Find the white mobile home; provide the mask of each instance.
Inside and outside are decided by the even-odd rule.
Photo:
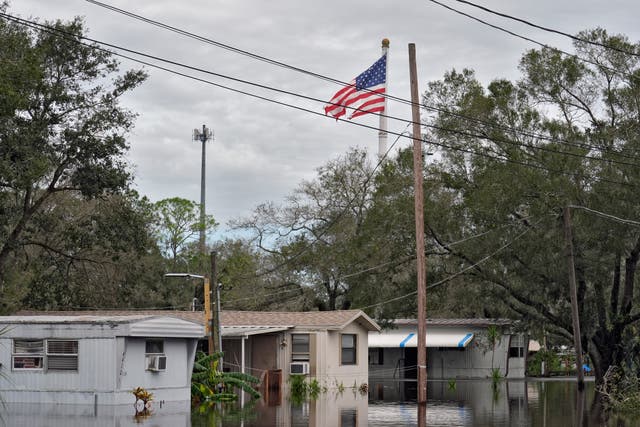
[[[189,401],[191,376],[198,339],[204,337],[204,327],[200,324],[168,316],[142,315],[43,315],[9,316],[0,317],[0,328],[4,329],[0,337],[0,393],[4,402],[25,402],[104,405],[133,404],[135,399],[130,391],[137,387],[142,387],[153,393],[155,401]]]
[[[525,378],[525,361],[528,338],[524,334],[512,332],[510,320],[476,319],[428,319],[426,331],[427,363],[427,374],[429,379],[482,378],[491,377],[493,369],[498,369],[501,376],[505,378]],[[369,374],[372,379],[390,379],[399,380],[416,378],[417,352],[417,321],[413,319],[399,319],[394,322],[394,327],[381,332],[369,332]],[[495,343],[490,342],[488,335],[489,327],[495,327],[498,332]]]

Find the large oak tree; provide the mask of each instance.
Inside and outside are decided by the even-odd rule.
[[[23,260],[28,257],[31,250],[38,247],[72,260],[77,254],[67,248],[63,239],[52,239],[46,227],[55,228],[51,222],[70,220],[56,217],[63,209],[58,209],[58,203],[70,203],[124,193],[132,179],[124,156],[129,148],[125,137],[133,124],[134,114],[120,105],[120,98],[146,79],[143,71],[118,72],[118,63],[109,52],[83,42],[84,27],[81,20],[46,23],[50,30],[36,30],[3,18],[0,22],[0,288],[4,289],[12,282],[20,282],[25,273]]]

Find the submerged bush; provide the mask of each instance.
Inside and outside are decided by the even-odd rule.
[[[634,374],[626,371],[618,367],[611,366],[604,376],[602,383],[598,386],[598,391],[603,395],[606,408],[615,412],[627,415],[640,416],[640,378]]]

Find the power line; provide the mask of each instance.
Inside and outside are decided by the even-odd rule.
[[[342,85],[347,85],[348,83],[340,80],[279,61],[220,42],[176,27],[168,24],[145,17],[123,9],[94,0],[86,0],[87,2],[144,22],[208,44],[277,66],[295,71],[337,84]],[[604,150],[600,147],[583,144],[577,144],[564,140],[558,140],[542,134],[536,134],[518,129],[480,120],[436,107],[424,104],[419,104],[427,110],[434,110],[446,114],[451,115],[475,122],[510,131],[530,137],[534,137],[555,142],[560,142],[566,144],[614,153],[623,157],[634,158],[614,151]],[[412,101],[385,93],[381,95],[388,99],[410,105],[412,105]],[[382,114],[382,116],[397,120],[405,120],[396,117],[392,117]]]
[[[555,138],[539,133],[516,128],[496,123],[490,122],[453,111],[447,109],[426,104],[420,104],[427,110],[453,116],[471,122],[488,126],[496,129],[515,133],[526,137],[549,141],[547,142],[562,144],[578,148],[593,150],[603,153],[605,153],[624,158],[637,160],[637,156],[635,156],[590,144],[585,143],[571,142],[565,139]]]
[[[573,58],[579,61],[593,65],[599,68],[607,70],[613,73],[627,77],[635,81],[638,77],[632,74],[623,72],[588,59],[583,58],[575,54],[570,53],[558,48],[553,47],[533,39],[519,34],[494,24],[492,24],[479,18],[444,4],[436,0],[427,0],[453,12],[505,33],[515,37],[535,44]]]
[[[323,117],[328,117],[319,112],[241,90],[216,83],[155,64],[135,58],[97,46],[81,42],[77,38],[85,39],[98,45],[103,45],[122,50],[171,64],[188,68],[196,71],[200,71],[235,81],[276,91],[280,90],[271,87],[250,82],[196,68],[173,61],[156,57],[107,43],[101,42],[87,37],[74,35],[60,30],[2,13],[0,13],[0,17],[42,31],[70,36],[73,41],[90,48],[101,50],[129,60],[187,78],[227,90],[283,106]],[[425,139],[424,142],[448,150],[457,151],[514,164],[572,177],[576,175],[557,169],[550,169],[540,165],[528,163],[508,158],[495,156],[485,153],[453,146]],[[348,120],[330,118],[355,126],[380,131],[378,127]],[[602,178],[598,181],[618,185],[636,187],[633,184]],[[400,133],[387,130],[389,134],[409,139],[413,138]],[[315,99],[287,91],[281,91],[292,95],[314,100]],[[412,121],[396,118],[396,119],[412,124]],[[395,118],[390,116],[386,117]]]
[[[97,46],[87,44],[77,40],[78,38],[87,40],[98,45],[103,45],[107,46],[175,65],[229,79],[235,81],[308,99],[318,100],[288,91],[282,91],[268,86],[226,76],[173,61],[164,59],[107,43],[101,42],[87,37],[71,34],[64,31],[6,14],[0,12],[0,17],[38,30],[70,36],[71,40],[90,48],[104,51],[129,60],[174,74],[221,88],[269,102],[306,112],[323,117],[328,117],[319,112],[262,96],[206,80],[135,58]],[[567,176],[577,177],[573,174],[557,169],[550,169],[540,165],[520,161],[508,158],[495,156],[485,153],[453,146],[425,139],[424,142],[449,150],[461,152],[523,166]],[[342,119],[336,120],[372,130],[381,131],[379,127]],[[602,178],[598,181],[619,185],[636,187],[633,184]],[[412,139],[402,133],[387,131],[389,134]],[[412,121],[386,116],[412,124]]]
[[[324,114],[308,109],[254,94],[219,84],[183,73],[161,66],[124,55],[118,52],[113,52],[98,46],[89,45],[78,40],[78,38],[88,40],[95,44],[107,46],[172,64],[185,67],[193,70],[200,71],[199,69],[181,64],[177,62],[163,59],[106,43],[100,42],[90,38],[76,35],[71,35],[60,30],[2,13],[0,13],[0,17],[32,28],[51,33],[65,34],[72,37],[72,40],[87,47],[102,50],[123,58],[158,69],[235,92],[284,106],[324,117]],[[493,156],[488,154],[451,146],[433,141],[424,141],[445,149],[463,152],[473,155],[487,157],[493,159],[556,173],[573,177],[573,174],[560,170],[553,170],[537,165],[502,157]],[[309,247],[271,269],[253,277],[257,277],[273,272],[301,256]],[[388,131],[389,134],[396,135],[397,139],[380,160],[372,172],[376,170],[400,137],[408,137],[401,133]],[[321,234],[314,241],[318,241],[345,212],[352,204],[355,197],[348,204],[344,211],[336,217],[333,223],[329,224]],[[339,119],[349,124],[380,131],[377,127],[355,122]],[[619,185],[636,187],[629,183],[600,179],[600,181]],[[246,82],[260,87],[272,89],[267,86]],[[245,82],[241,79],[229,78],[235,81]],[[370,175],[365,182],[366,185],[373,175]],[[216,73],[208,72],[212,74],[227,78]],[[292,92],[288,92],[295,96],[299,95]]]
[[[570,208],[583,210],[608,219],[621,223],[629,225],[640,226],[640,222],[632,220],[620,218],[616,216],[599,211],[582,206],[574,205],[567,206]]]
[[[519,239],[540,223],[546,217],[543,217],[531,226],[533,227],[529,227],[519,234],[514,238],[493,252],[471,265],[439,281],[427,286],[427,290],[434,288],[448,282],[470,270],[475,268],[482,264],[513,244],[513,243]],[[417,290],[412,292],[376,303],[359,308],[360,310],[364,310],[404,299],[417,294]]]
[[[181,29],[159,21],[154,20],[120,8],[95,0],[85,0],[87,2],[124,15],[175,33],[236,53],[273,65],[305,74],[318,78],[322,80],[342,85],[346,85],[347,83],[330,77],[295,66],[242,49]]]
[[[539,25],[521,18],[510,15],[505,13],[499,12],[466,0],[454,0],[456,1],[479,9],[492,14],[522,23],[531,27],[539,29],[548,32],[564,36],[575,41],[600,47],[628,55],[640,57],[640,54],[613,46],[579,37],[562,31]]]
[[[257,83],[233,77],[148,54],[101,41],[84,36],[71,34],[64,31],[41,24],[15,17],[11,15],[0,13],[0,17],[16,22],[20,24],[51,33],[57,33],[71,37],[73,41],[88,47],[105,51],[126,59],[145,65],[238,93],[310,113],[320,116],[327,117],[322,113],[237,89],[215,83],[145,61],[140,60],[117,52],[80,42],[77,38],[85,40],[95,44],[105,46],[176,66],[226,79],[243,84],[318,102],[325,102],[323,100]],[[554,170],[541,166],[502,157],[497,157],[440,143],[425,140],[424,141],[443,148],[491,158],[566,175],[566,171]],[[425,124],[425,126],[452,133],[463,134],[496,142],[497,140],[486,136]],[[574,156],[577,154],[547,148],[521,144],[515,142],[503,140],[503,142],[539,150],[552,152],[563,155]],[[374,130],[381,131],[378,127],[368,125],[339,118],[339,121]],[[640,167],[640,165],[589,156],[585,156],[594,160]],[[413,121],[387,115],[382,116],[413,125]],[[622,185],[630,185],[626,183],[601,179],[601,181],[615,183]],[[399,132],[386,131],[390,134],[402,136]]]
[[[347,274],[339,277],[335,280],[341,280],[359,275],[373,271],[391,264],[399,265],[404,263],[416,259],[415,255],[411,255],[399,259],[390,261],[374,266],[352,273]],[[511,227],[515,226],[515,224],[505,224],[497,228],[492,229],[470,236],[466,237],[450,243],[442,245],[441,246],[445,247],[449,247],[458,245],[477,238],[481,237],[490,233],[504,228]],[[527,218],[522,218],[522,220],[527,220],[532,217],[525,217]]]
[[[502,138],[492,137],[467,131],[442,127],[437,125],[423,124],[423,126],[439,131],[456,134],[461,136],[477,138],[494,142],[495,143],[503,143],[520,147],[524,147],[528,148],[567,156],[587,159],[609,163],[630,166],[636,168],[640,168],[639,164],[592,156],[588,154],[583,154],[556,150],[543,146],[539,146],[522,143]]]

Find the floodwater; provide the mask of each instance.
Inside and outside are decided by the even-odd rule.
[[[606,426],[625,427],[640,426],[640,421],[610,415],[607,420],[594,402],[594,382],[587,382],[585,391],[578,394],[575,380],[567,379],[542,381],[502,381],[495,388],[489,380],[459,380],[454,383],[443,381],[429,381],[427,393],[426,426],[466,426],[481,427],[498,426],[565,427],[578,426],[585,427]],[[271,406],[262,402],[255,403],[248,411],[228,408],[201,415],[195,413],[192,417],[192,427],[208,427],[212,426],[237,427],[289,426],[293,427],[312,426],[320,427],[351,426],[389,427],[394,426],[417,426],[416,381],[371,382],[367,395],[363,395],[358,391],[347,389],[342,393],[329,392],[321,395],[317,399],[296,405],[285,400]]]
[[[0,405],[0,424],[8,426],[43,427],[116,426],[121,427],[139,425],[154,427],[263,427],[271,426],[304,427],[370,426],[375,427],[398,426],[417,426],[416,382],[372,382],[366,394],[347,388],[341,393],[330,391],[319,395],[317,399],[294,404],[283,395],[269,395],[259,401],[229,404],[218,404],[202,411],[190,409],[188,403],[172,404],[154,407],[151,416],[135,417],[134,406],[96,406],[10,404]],[[454,383],[443,381],[429,381],[428,386],[428,401],[426,409],[426,426],[500,426],[563,427],[578,426],[585,427],[606,426],[625,427],[640,426],[640,421],[611,415],[606,420],[594,402],[594,382],[588,382],[583,393],[578,394],[575,380],[523,381],[503,381],[494,388],[489,380],[459,380]]]

